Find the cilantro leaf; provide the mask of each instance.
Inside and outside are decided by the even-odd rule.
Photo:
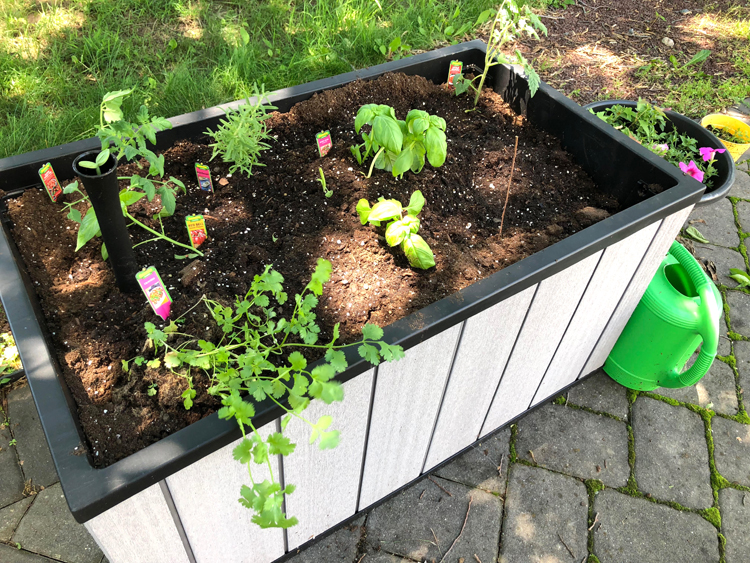
[[[290,439],[277,432],[272,434],[268,437],[269,453],[273,455],[280,454],[284,456],[291,454],[296,449],[296,444],[291,443]]]
[[[363,338],[366,340],[380,340],[383,336],[383,330],[377,325],[371,324],[369,323],[364,325],[362,332]]]
[[[247,438],[243,438],[243,439],[233,450],[233,458],[243,464],[247,464],[251,461],[252,457],[253,442]]]

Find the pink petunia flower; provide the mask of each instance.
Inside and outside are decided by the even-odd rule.
[[[697,180],[697,181],[702,182],[704,177],[704,172],[700,170],[697,166],[694,161],[690,160],[689,166],[682,162],[679,163],[679,167],[682,172],[689,175]]]
[[[668,144],[664,143],[665,144],[654,144],[653,143],[652,148],[657,149],[663,152],[665,152],[669,150],[669,148]]]
[[[715,149],[708,147],[703,147],[699,149],[699,150],[704,161],[710,161],[714,159],[715,153],[724,153],[726,149]]]

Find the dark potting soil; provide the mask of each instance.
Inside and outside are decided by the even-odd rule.
[[[558,140],[534,129],[492,92],[484,92],[477,111],[467,112],[472,102],[420,77],[391,74],[369,82],[362,81],[316,95],[285,114],[274,114],[268,121],[275,139],[251,177],[227,174],[229,166],[215,161],[210,164],[216,192],[209,196],[198,188],[194,172],[195,162],[208,163],[211,153],[207,138],[181,142],[165,152],[166,174],[182,179],[188,194],[178,196],[176,215],[163,221],[168,235],[187,244],[185,215],[203,213],[210,237],[201,247],[206,256],[195,261],[174,259],[185,250],[159,241],[136,247],[140,266],[155,265],[173,296],[172,318],[179,318],[205,295],[228,305],[248,290],[251,279],[269,263],[285,277],[285,289],[291,296],[304,288],[319,256],[333,262],[332,280],[326,285],[317,312],[323,341],[329,340],[335,323],[341,323],[342,340],[355,341],[366,322],[386,325],[538,251],[620,210],[617,201],[598,193],[592,181],[561,147]],[[123,295],[116,289],[110,267],[101,259],[99,238],[75,253],[77,228],[41,190],[30,190],[8,204],[15,238],[36,287],[67,383],[76,401],[92,458],[99,467],[112,463],[215,411],[218,401],[206,393],[208,379],[202,374],[193,374],[197,396],[190,412],[184,409],[181,396],[186,380],[167,371],[137,366],[125,374],[120,361],[140,355],[153,356],[146,346],[145,321],[164,326],[141,294]],[[408,171],[402,180],[377,169],[368,180],[348,149],[359,140],[352,125],[358,108],[367,102],[393,105],[400,119],[413,107],[441,116],[447,121],[448,157],[439,170],[427,165],[418,176]],[[421,215],[420,233],[435,252],[436,267],[423,271],[410,268],[401,250],[386,246],[382,229],[361,225],[354,207],[359,199],[396,198],[405,204],[418,188],[427,201]],[[190,313],[180,331],[209,340],[220,336],[202,304]],[[159,228],[150,217],[160,209],[158,198],[149,204],[144,198],[130,209],[141,220]],[[325,158],[318,157],[314,134],[330,129],[334,147]],[[518,150],[502,234],[499,230],[517,135]],[[327,199],[318,180],[320,166],[334,195]],[[130,231],[135,243],[151,236],[134,226]],[[132,163],[120,171],[123,176],[138,170]],[[152,397],[147,394],[152,383],[159,390]]]

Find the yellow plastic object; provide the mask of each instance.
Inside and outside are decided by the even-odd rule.
[[[750,125],[730,116],[722,114],[711,114],[704,117],[700,122],[703,127],[710,125],[716,128],[720,128],[733,135],[738,135],[748,139],[749,143],[741,143],[743,144],[729,142],[722,139],[720,140],[730,153],[734,161],[737,162],[741,156],[750,148]]]

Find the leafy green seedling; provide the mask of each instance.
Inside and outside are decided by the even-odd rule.
[[[319,166],[319,170],[320,178],[317,180],[321,183],[324,194],[327,199],[328,198],[332,197],[333,193],[333,190],[328,190],[325,175],[323,169]]]
[[[356,207],[362,225],[369,223],[375,226],[380,226],[382,222],[387,221],[385,236],[387,244],[392,247],[400,245],[412,267],[426,269],[435,266],[434,255],[429,246],[421,236],[417,234],[421,223],[417,217],[426,202],[421,192],[417,190],[412,195],[408,206],[405,210],[399,201],[394,199],[386,200],[381,197],[375,205],[371,207],[367,199],[361,199]]]
[[[407,115],[405,121],[396,119],[395,110],[388,105],[368,104],[360,107],[355,120],[355,129],[358,134],[364,125],[371,125],[371,133],[362,132],[363,144],[354,146],[350,149],[360,165],[367,159],[370,154],[375,154],[366,177],[370,177],[374,167],[392,172],[394,177],[402,177],[406,171],[411,170],[415,173],[419,173],[425,165],[425,154],[431,166],[440,167],[445,162],[447,154],[446,123],[443,118],[429,115],[426,111],[413,109]],[[361,148],[366,149],[363,155]]]
[[[158,387],[156,383],[151,383],[153,384],[150,384],[147,390],[147,395],[150,396],[154,396],[156,395],[158,391]]]
[[[192,385],[192,371],[203,371],[210,382],[207,393],[219,397],[223,406],[218,412],[219,418],[236,420],[244,437],[233,451],[234,458],[247,467],[251,484],[241,487],[239,503],[255,512],[251,520],[263,528],[274,527],[287,528],[296,524],[298,519],[286,515],[283,510],[284,495],[293,493],[294,485],[281,486],[274,478],[272,460],[275,455],[289,456],[297,447],[283,433],[292,418],[310,426],[310,444],[317,442],[320,449],[334,448],[339,442],[339,431],[331,429],[332,417],[323,416],[314,422],[302,416],[313,398],[328,404],[343,400],[343,387],[334,378],[349,366],[343,349],[356,346],[361,357],[374,365],[404,357],[402,348],[382,341],[383,330],[376,325],[364,324],[361,341],[345,345],[338,344],[339,324],[334,326],[331,341],[319,344],[320,330],[315,312],[324,284],[331,278],[332,264],[320,258],[310,280],[301,293],[294,297],[294,309],[290,318],[280,318],[272,300],[283,306],[289,298],[283,290],[284,276],[267,266],[262,274],[255,276],[246,295],[237,297],[234,305],[228,306],[204,297],[199,302],[204,304],[223,335],[216,344],[189,334],[180,333],[175,322],[161,331],[151,323],[145,323],[148,338],[161,365],[186,378],[189,387],[182,394],[187,409],[196,395]],[[257,404],[273,404],[287,412],[281,423],[281,431],[262,437],[254,423]],[[316,349],[325,354],[322,361],[311,367],[299,349]],[[267,467],[271,478],[261,482],[253,479],[251,467],[253,463]],[[139,357],[132,362],[143,364],[146,359]]]
[[[16,446],[17,444],[17,439],[14,438],[10,440],[8,445],[11,446]]]
[[[101,175],[101,167],[106,163],[110,156],[110,149],[105,149],[99,152],[94,162],[88,161],[79,161],[79,165],[84,168],[95,169],[98,175]]]
[[[238,169],[251,177],[253,166],[266,166],[258,161],[261,152],[271,147],[266,141],[272,139],[266,121],[270,117],[269,110],[277,110],[275,106],[263,104],[269,100],[262,85],[260,89],[254,84],[254,103],[250,98],[246,98],[246,103],[240,106],[235,111],[225,110],[227,118],[220,121],[218,129],[214,132],[209,129],[204,133],[212,138],[215,142],[210,145],[213,149],[211,160],[220,154],[224,163],[233,163],[230,169],[230,173],[234,173]]]
[[[729,277],[738,282],[740,287],[746,287],[750,286],[750,277],[747,272],[735,268],[731,268]]]
[[[704,243],[709,243],[709,240],[705,238],[699,230],[693,226],[689,226],[685,231],[685,235],[699,242]]]
[[[530,93],[533,98],[541,82],[537,73],[524,57],[519,50],[515,49],[515,56],[509,56],[503,53],[503,48],[507,43],[524,34],[539,39],[538,30],[547,36],[547,29],[536,14],[535,15],[527,4],[519,8],[515,0],[504,0],[498,9],[490,29],[484,67],[482,74],[470,80],[459,74],[454,79],[455,95],[460,95],[472,88],[475,92],[474,106],[477,106],[485,82],[490,68],[499,64],[518,64],[522,66],[527,78]],[[474,85],[475,80],[479,80],[479,85]]]

